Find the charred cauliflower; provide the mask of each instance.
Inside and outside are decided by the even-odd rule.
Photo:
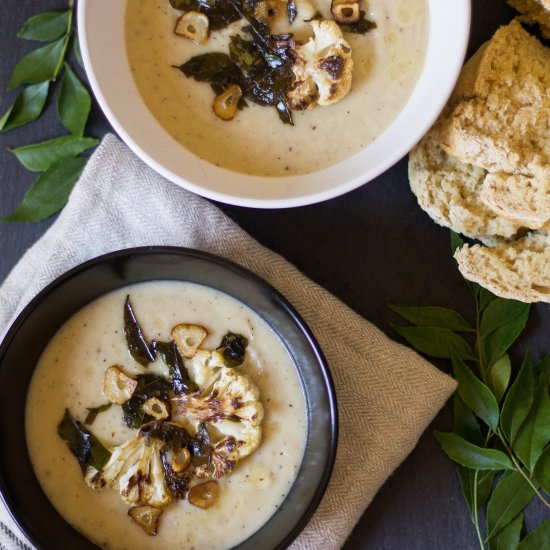
[[[341,29],[334,21],[326,20],[312,20],[310,24],[315,35],[304,44],[295,47],[295,60],[292,68],[295,76],[295,81],[287,95],[290,108],[296,110],[305,110],[316,104],[324,106],[330,105],[340,100],[349,92],[352,82],[353,61],[351,55],[351,47],[344,39]]]
[[[100,471],[89,467],[86,473],[86,482],[94,489],[110,486],[118,490],[125,502],[133,506],[144,506],[163,507],[173,500],[184,497],[187,486],[188,477],[183,473],[178,475],[167,460],[168,452],[175,453],[184,446],[188,438],[187,433],[179,427],[165,422],[154,422],[145,426],[134,436],[119,446],[112,449],[110,459]]]
[[[222,437],[213,446],[213,463],[228,461],[235,462],[251,454],[259,445],[261,438],[261,424],[263,417],[263,407],[259,399],[259,390],[245,375],[237,374],[233,368],[224,367],[223,356],[216,351],[199,350],[191,362],[189,368],[190,377],[202,389],[192,394],[180,396],[173,400],[175,410],[180,419],[195,427],[205,424]]]

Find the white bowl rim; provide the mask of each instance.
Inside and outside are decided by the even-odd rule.
[[[233,205],[257,208],[288,208],[317,203],[342,195],[374,179],[395,164],[408,153],[429,129],[446,104],[462,68],[468,43],[471,18],[471,0],[428,0],[430,18],[429,41],[425,66],[414,90],[405,107],[394,121],[376,140],[354,156],[330,168],[304,175],[268,178],[243,174],[224,169],[199,159],[176,142],[160,125],[145,106],[133,81],[127,60],[125,46],[121,54],[120,46],[106,50],[105,33],[89,32],[87,21],[103,7],[109,10],[110,22],[116,9],[124,12],[126,2],[113,2],[109,0],[79,0],[77,17],[80,43],[85,69],[97,101],[114,129],[128,146],[146,163],[165,178],[190,191],[216,201]],[[185,176],[175,167],[169,165],[176,150],[180,165],[185,165]],[[109,75],[118,78],[123,74],[123,86],[114,86]],[[123,108],[134,97],[133,110]],[[370,158],[372,166],[365,168],[366,163]],[[157,156],[165,154],[165,158],[160,162]],[[437,17],[441,18],[436,25],[433,20]]]

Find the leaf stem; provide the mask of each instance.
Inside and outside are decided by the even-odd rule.
[[[55,70],[53,80],[56,79],[63,65],[65,58],[68,45],[71,35],[73,16],[73,1],[69,0],[69,13],[67,25],[62,52]]]
[[[542,495],[538,489],[534,484],[531,479],[525,472],[515,457],[511,447],[510,447],[500,431],[499,429],[496,435],[497,435],[506,449],[511,460],[519,473],[522,475],[538,497],[545,506],[550,509],[550,502]]]
[[[477,500],[478,476],[479,470],[475,470],[474,477],[473,498],[473,502],[474,514],[472,518],[476,531],[477,536],[480,544],[481,550],[485,550],[485,548],[479,525],[478,506]]]

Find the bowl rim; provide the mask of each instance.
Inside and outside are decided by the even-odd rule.
[[[320,346],[308,325],[290,302],[274,287],[267,281],[252,271],[231,260],[208,252],[185,247],[155,245],[126,248],[100,255],[81,263],[58,276],[38,293],[21,311],[6,331],[0,345],[0,370],[7,351],[21,328],[39,305],[56,289],[75,276],[102,263],[123,257],[168,254],[182,255],[212,262],[234,271],[267,290],[278,302],[304,336],[322,375],[321,381],[326,395],[328,406],[330,437],[327,443],[328,451],[325,458],[325,466],[318,485],[301,517],[296,523],[294,527],[272,550],[282,550],[298,537],[315,512],[326,490],[333,471],[336,455],[339,436],[339,416],[334,383],[325,357]],[[39,549],[48,550],[36,537],[33,530],[18,513],[5,481],[4,473],[0,468],[0,500],[5,506],[11,518],[24,535]],[[272,516],[249,537],[233,548],[237,550],[271,520]],[[59,514],[65,523],[74,529],[63,517]],[[157,278],[149,280],[162,280]],[[257,315],[261,315],[253,309]]]
[[[334,166],[309,174],[286,177],[264,177],[247,175],[220,168],[199,159],[175,141],[152,116],[142,100],[130,74],[131,83],[126,82],[125,98],[114,99],[113,87],[109,85],[109,78],[114,76],[113,71],[108,74],[100,67],[95,52],[102,39],[87,30],[86,14],[94,3],[96,11],[102,0],[79,0],[77,10],[77,18],[82,56],[86,72],[96,99],[110,123],[126,144],[148,165],[167,179],[188,190],[213,200],[233,205],[258,208],[285,208],[303,206],[327,200],[349,192],[372,180],[394,165],[407,154],[430,128],[444,107],[455,85],[464,61],[470,32],[471,14],[471,0],[446,0],[444,9],[448,22],[453,24],[452,32],[437,31],[438,40],[443,40],[443,44],[432,45],[434,34],[430,25],[428,32],[428,51],[438,49],[444,52],[444,62],[438,53],[439,65],[428,72],[426,63],[411,95],[402,110],[386,130],[374,141],[355,155]],[[186,174],[180,173],[174,168],[164,165],[171,163],[166,152],[165,162],[158,160],[159,149],[167,150],[175,144],[178,146],[182,164],[186,162]],[[411,101],[427,73],[432,78],[430,93],[437,100],[425,93],[422,102],[423,116],[419,118],[415,110],[420,100]],[[113,104],[128,101],[133,92],[139,95],[139,112],[131,114],[118,105],[113,110]],[[427,0],[430,18],[434,10],[442,10],[438,0]],[[115,78],[127,78],[121,76],[128,68],[126,53],[124,48],[125,67],[119,66]],[[361,166],[367,151],[373,165],[367,171]],[[398,128],[400,120],[405,121],[407,133]],[[144,133],[135,131],[139,124],[148,130]],[[329,186],[319,190],[314,186],[320,182]],[[162,147],[155,147],[155,139],[163,140]],[[220,189],[216,181],[223,182],[224,188]],[[153,118],[155,125],[151,125],[149,118]],[[116,58],[116,52],[110,63]]]

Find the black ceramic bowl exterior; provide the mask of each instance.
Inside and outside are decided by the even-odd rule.
[[[16,522],[38,548],[50,550],[68,549],[85,550],[98,548],[63,520],[45,496],[33,472],[26,446],[24,416],[27,390],[35,366],[44,348],[63,323],[86,304],[103,294],[129,284],[155,280],[178,280],[199,283],[222,291],[246,304],[267,322],[284,343],[297,366],[307,404],[308,418],[308,436],[304,458],[295,483],[281,507],[258,532],[238,546],[239,550],[262,550],[285,548],[301,531],[317,507],[329,480],[335,456],[337,437],[337,413],[334,390],[327,366],[320,349],[308,328],[292,307],[278,292],[257,276],[237,265],[215,256],[190,249],[163,247],[150,247],[125,250],[105,255],[80,265],[59,278],[42,291],[23,311],[9,330],[0,348],[0,494]]]

